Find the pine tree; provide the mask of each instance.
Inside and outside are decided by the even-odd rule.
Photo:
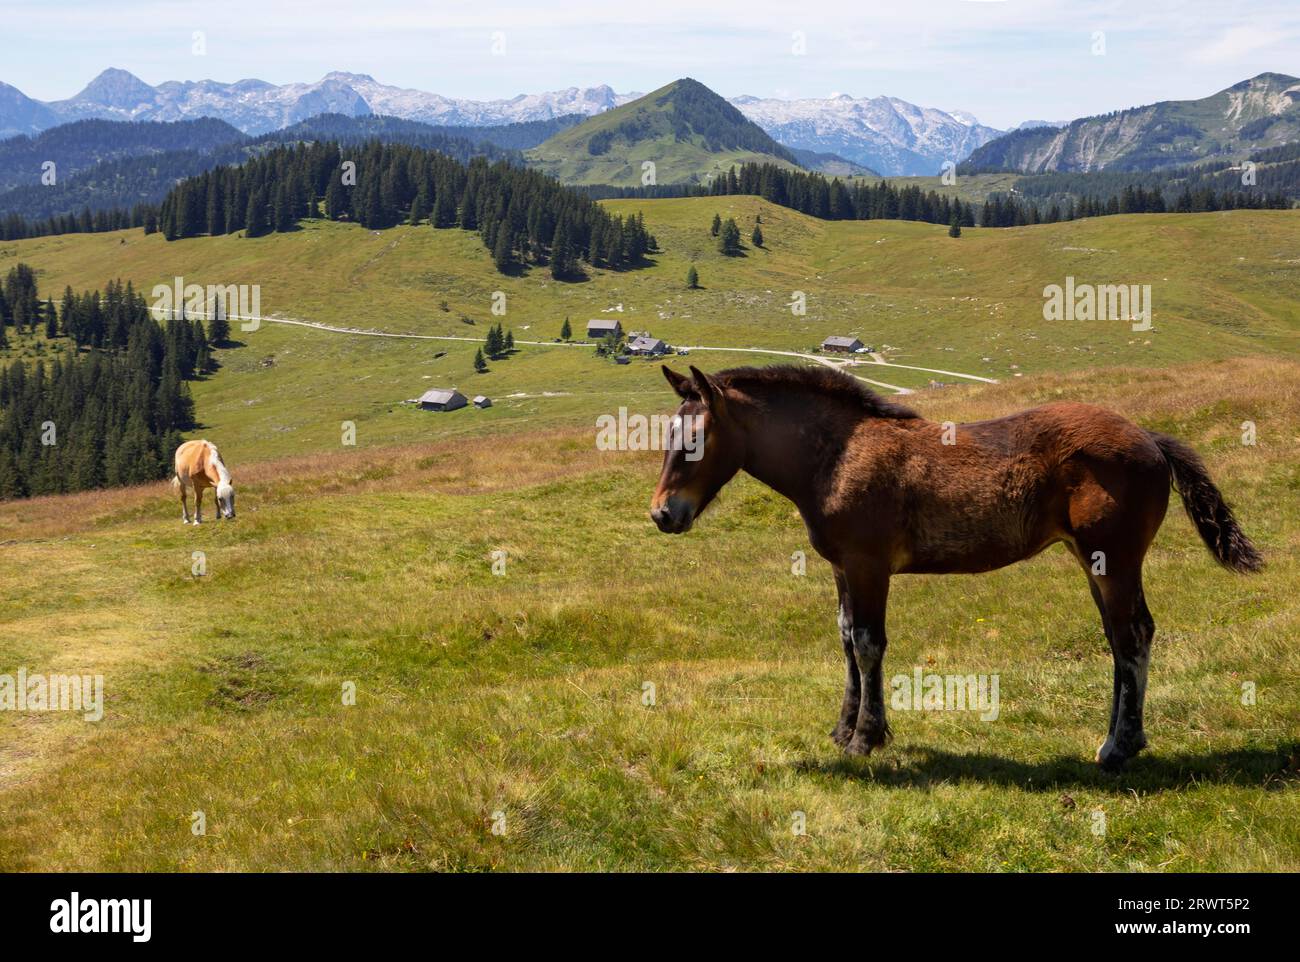
[[[711,236],[718,237],[722,226],[722,222],[719,214],[715,213],[711,227]]]
[[[412,226],[418,225],[429,213],[429,204],[427,194],[422,186],[412,203],[408,219],[408,224]]]
[[[739,228],[733,218],[728,218],[720,229],[718,247],[720,252],[728,256],[738,256],[741,252],[741,237]]]
[[[499,272],[505,273],[509,271],[514,262],[513,254],[510,241],[510,233],[508,224],[501,224],[497,232],[497,237],[493,255],[496,268]]]
[[[230,327],[224,311],[224,305],[219,302],[213,305],[212,317],[208,327],[208,344],[219,347],[227,343],[230,335]]]
[[[265,194],[259,189],[250,192],[245,221],[245,237],[259,237],[267,233]]]
[[[694,290],[699,288],[699,281],[698,272],[693,264],[688,270],[686,281],[688,289]]]
[[[487,369],[487,364],[484,358],[482,349],[477,349],[474,361],[474,368],[477,373],[484,373]]]
[[[45,335],[47,339],[52,340],[58,337],[58,320],[55,306],[51,298],[47,298],[44,308],[45,324]]]
[[[287,232],[292,230],[295,225],[294,215],[290,193],[283,182],[276,189],[274,208],[274,232]]]
[[[550,258],[550,266],[552,277],[558,280],[564,279],[572,273],[575,259],[571,246],[569,225],[567,217],[561,217],[552,239]]]
[[[456,220],[456,205],[449,187],[438,191],[431,217],[432,224],[435,228],[442,229],[454,227]]]
[[[347,188],[343,186],[340,175],[331,177],[327,186],[324,200],[325,216],[331,220],[341,220],[348,212],[348,195]]]
[[[763,245],[763,235],[760,226],[756,223],[751,236],[752,244],[757,248],[761,248]]]
[[[562,340],[567,341],[571,340],[572,336],[572,331],[569,318],[570,317],[566,316],[563,323],[560,334]]]
[[[950,224],[948,234],[950,237],[957,238],[961,236],[961,217],[959,213],[954,213]]]
[[[505,335],[504,348],[505,353],[509,354],[514,351],[515,345],[512,331],[507,331]]]

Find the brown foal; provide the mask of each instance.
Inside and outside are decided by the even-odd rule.
[[[725,484],[741,469],[794,502],[805,522],[813,548],[832,565],[839,596],[839,623],[847,674],[842,710],[831,737],[849,753],[864,755],[889,741],[881,666],[887,645],[885,615],[890,576],[905,573],[972,573],[1004,567],[1062,541],[1084,569],[1115,661],[1109,734],[1096,755],[1103,767],[1117,769],[1144,747],[1143,704],[1154,624],[1142,590],[1142,561],[1165,515],[1172,481],[1204,542],[1218,561],[1235,572],[1257,571],[1263,564],[1193,450],[1174,438],[1144,430],[1113,412],[1084,403],[1054,403],[998,419],[959,425],[935,423],[875,394],[854,378],[827,367],[736,368],[709,376],[691,366],[689,378],[663,367],[665,377],[682,400],[673,429],[700,425],[704,450],[687,459],[682,444],[669,444],[650,514],[662,532],[684,533]]]

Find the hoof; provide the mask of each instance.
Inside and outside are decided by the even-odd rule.
[[[850,754],[864,756],[869,756],[875,748],[883,747],[890,741],[891,735],[890,730],[886,729],[866,733],[856,732],[845,747],[845,751]]]
[[[852,739],[854,733],[852,728],[844,725],[839,725],[830,733],[830,737],[836,745],[845,749]]]
[[[1126,750],[1115,744],[1113,739],[1109,739],[1098,748],[1096,755],[1096,762],[1104,772],[1120,772],[1125,768],[1128,761],[1138,754],[1146,745],[1144,737],[1136,745]]]
[[[869,757],[875,746],[859,736],[854,735],[848,743],[844,746],[844,750],[847,754],[865,757]]]
[[[1118,772],[1123,770],[1128,758],[1119,753],[1109,741],[1100,746],[1095,757],[1096,762],[1103,771],[1110,772]]]

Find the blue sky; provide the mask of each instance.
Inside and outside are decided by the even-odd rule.
[[[44,101],[72,95],[105,66],[123,67],[146,81],[259,78],[276,83],[315,80],[332,69],[369,74],[386,83],[481,100],[604,82],[621,91],[647,91],[681,76],[692,76],[725,95],[800,97],[893,95],[925,106],[967,111],[1001,128],[1028,119],[1066,119],[1159,100],[1200,97],[1266,70],[1300,76],[1300,1],[1258,0],[1249,3],[1158,0],[865,0],[808,4],[767,0],[558,0],[554,2],[327,0],[224,0],[218,3],[151,0],[6,0],[0,11],[4,53],[0,79]],[[204,34],[206,54],[193,53],[194,31]],[[504,39],[504,54],[492,55],[494,35]],[[1101,33],[1104,53],[1093,53]]]

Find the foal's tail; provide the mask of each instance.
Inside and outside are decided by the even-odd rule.
[[[1254,545],[1238,524],[1231,510],[1210,477],[1202,459],[1190,446],[1171,436],[1148,431],[1148,435],[1158,447],[1168,463],[1174,487],[1182,498],[1187,513],[1207,547],[1219,563],[1230,570],[1242,573],[1257,572],[1263,568],[1264,560]]]

